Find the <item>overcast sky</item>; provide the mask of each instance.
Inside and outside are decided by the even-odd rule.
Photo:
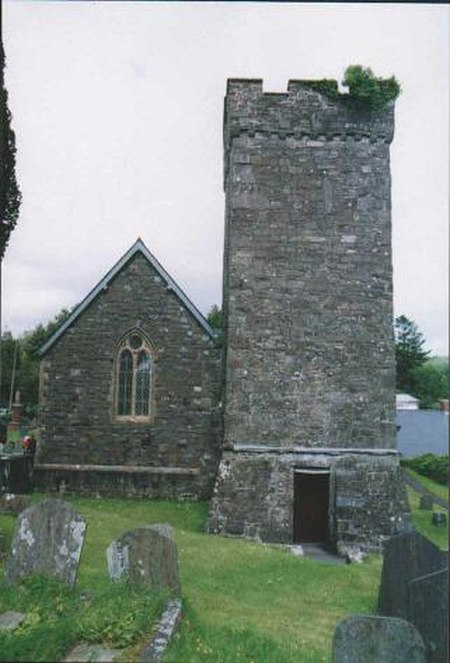
[[[211,3],[81,2],[4,2],[3,6],[3,38],[7,58],[6,81],[17,144],[17,175],[23,198],[19,221],[6,253],[3,276],[4,327],[16,334],[48,321],[63,308],[77,304],[139,236],[204,314],[221,300],[224,200],[222,185],[222,112],[227,77],[263,78],[265,91],[285,91],[288,79],[335,78],[341,81],[347,65],[358,63],[372,68],[377,76],[396,76],[404,89],[396,107],[396,134],[391,147],[395,312],[415,319],[427,339],[427,347],[437,354],[447,354],[448,284],[447,267],[449,182],[449,7],[439,5]]]

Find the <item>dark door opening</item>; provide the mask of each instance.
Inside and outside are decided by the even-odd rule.
[[[294,473],[294,516],[293,539],[294,543],[314,543],[327,544],[329,539],[329,480],[330,476],[328,472],[299,471]]]

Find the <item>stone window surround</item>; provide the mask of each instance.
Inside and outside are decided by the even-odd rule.
[[[155,402],[154,395],[155,391],[154,386],[155,381],[156,351],[154,345],[145,332],[137,326],[135,326],[127,331],[120,339],[116,346],[114,357],[113,382],[113,413],[112,418],[115,423],[145,424],[154,423],[155,419]],[[127,340],[135,334],[140,336],[143,342],[139,350],[143,349],[150,355],[151,359],[149,399],[149,415],[137,415],[133,414],[121,415],[118,414],[119,378],[120,358],[123,350],[127,347],[131,347]],[[133,394],[135,391],[135,377],[133,377]],[[137,352],[135,349],[131,352]]]

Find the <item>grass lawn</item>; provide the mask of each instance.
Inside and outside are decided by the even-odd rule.
[[[83,498],[69,495],[68,500],[87,519],[88,525],[76,589],[72,592],[42,579],[27,581],[20,590],[0,587],[0,611],[15,610],[27,612],[27,621],[13,634],[0,636],[0,661],[40,660],[62,660],[68,646],[84,639],[129,647],[125,659],[132,661],[133,643],[141,641],[158,606],[158,598],[152,603],[143,593],[133,592],[129,587],[112,585],[107,576],[105,550],[111,541],[125,531],[150,523],[169,522],[175,529],[178,549],[185,614],[179,633],[167,652],[166,661],[185,663],[200,661],[274,663],[328,661],[332,635],[337,621],[345,615],[355,612],[372,612],[375,608],[380,571],[380,558],[371,555],[361,566],[330,566],[292,556],[280,547],[208,535],[202,532],[207,510],[206,504]],[[14,525],[13,516],[0,516],[0,527],[10,539]]]
[[[85,498],[67,495],[68,501],[87,519],[88,529],[75,590],[69,591],[57,583],[38,578],[27,581],[18,590],[5,587],[0,568],[0,611],[17,610],[28,614],[25,623],[12,634],[0,635],[0,661],[61,661],[69,647],[83,640],[106,643],[124,648],[124,661],[138,660],[138,653],[152,620],[160,608],[163,597],[154,597],[123,584],[113,584],[108,580],[105,550],[112,540],[126,531],[146,524],[166,522],[174,526],[179,555],[184,611],[182,624],[165,657],[165,663],[195,663],[201,661],[215,663],[316,663],[330,660],[331,641],[337,621],[350,613],[375,612],[382,560],[376,555],[368,556],[362,565],[331,566],[293,556],[280,546],[256,543],[240,539],[223,538],[204,534],[203,527],[208,507],[203,503]],[[447,531],[426,524],[431,518],[431,513],[418,510],[418,495],[409,491],[413,514],[417,527],[441,546],[446,545]],[[6,535],[8,550],[14,525],[13,516],[0,516],[0,528]],[[43,497],[35,495],[33,501]]]
[[[419,509],[420,497],[419,493],[415,492],[411,487],[407,486],[407,490],[408,498],[415,526],[419,532],[434,542],[437,546],[443,550],[448,550],[448,518],[446,527],[437,527],[431,524],[431,511],[423,510]],[[419,474],[408,468],[407,471],[411,476],[421,482],[425,488],[448,503],[448,486],[436,483],[430,479]],[[432,510],[444,512],[448,515],[448,511],[439,506],[435,505]]]
[[[424,487],[425,488],[438,497],[444,500],[448,503],[449,499],[449,490],[448,485],[439,484],[431,479],[420,474],[416,472],[410,468],[405,468],[407,473],[413,478],[421,482]]]

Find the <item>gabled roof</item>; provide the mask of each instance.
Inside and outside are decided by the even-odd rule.
[[[114,278],[127,264],[137,253],[140,253],[156,271],[166,284],[167,289],[173,291],[187,310],[188,310],[204,330],[210,337],[215,338],[218,334],[209,324],[205,318],[182,290],[164,269],[158,261],[148,249],[139,237],[131,247],[84,299],[39,350],[39,355],[43,356],[65,332],[76,320],[91,303],[109,284]]]

